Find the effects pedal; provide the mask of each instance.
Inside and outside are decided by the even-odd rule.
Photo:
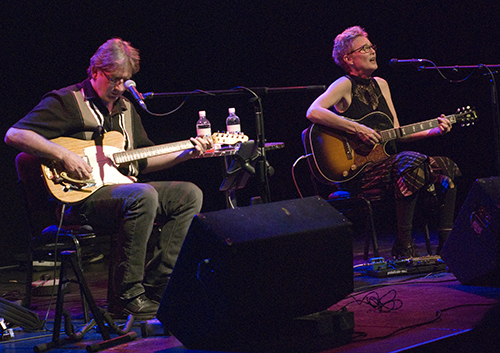
[[[367,274],[373,277],[382,278],[401,275],[409,275],[443,271],[446,270],[446,265],[439,255],[432,255],[430,256],[416,257],[412,258],[391,260],[386,260],[380,257],[370,259],[371,264],[367,270]]]

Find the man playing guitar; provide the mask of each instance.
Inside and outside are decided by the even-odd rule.
[[[117,233],[116,262],[113,287],[115,296],[108,304],[108,311],[120,318],[132,314],[138,319],[150,319],[155,315],[161,298],[194,215],[200,212],[202,204],[202,191],[192,183],[159,181],[146,183],[134,183],[134,176],[167,168],[202,154],[212,146],[211,140],[200,137],[188,139],[188,147],[172,153],[158,155],[148,154],[131,162],[115,165],[108,159],[104,159],[104,146],[109,136],[119,136],[117,148],[129,151],[139,148],[151,147],[153,143],[146,134],[139,115],[132,104],[123,96],[126,80],[139,71],[139,52],[130,43],[114,37],[100,46],[90,61],[87,79],[80,83],[46,94],[37,106],[7,132],[5,142],[23,151],[53,162],[58,168],[54,167],[53,181],[56,187],[63,185],[68,195],[86,195],[82,201],[71,205],[71,213],[83,218],[91,226]],[[118,168],[125,180],[104,185],[86,194],[82,185],[94,185],[103,173],[104,167]],[[151,261],[145,266],[147,243],[152,231],[155,220],[162,230]],[[92,155],[107,162],[93,164],[86,158],[70,149],[69,145],[75,146],[76,141],[89,143],[85,148],[93,149],[93,153],[86,153],[85,157]],[[67,146],[58,142],[60,138],[70,141]]]

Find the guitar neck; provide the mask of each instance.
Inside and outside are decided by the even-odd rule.
[[[433,119],[396,128],[380,131],[379,133],[382,137],[382,143],[397,139],[402,137],[411,135],[416,133],[434,128],[439,126],[439,121],[436,117],[435,119]],[[456,122],[456,114],[445,116],[452,124]]]
[[[114,161],[116,164],[120,164],[134,161],[146,158],[153,157],[165,154],[172,153],[193,148],[193,144],[189,139],[181,141],[159,145],[148,147],[114,153],[113,156]]]
[[[142,159],[185,150],[193,148],[194,144],[189,139],[181,141],[148,147],[136,149],[128,151],[121,151],[113,154],[113,159],[116,164],[120,164],[134,161]],[[235,143],[248,141],[248,137],[242,133],[214,133],[212,136],[213,143],[226,144],[230,145]]]

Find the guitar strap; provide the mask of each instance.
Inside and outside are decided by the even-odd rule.
[[[95,139],[95,131],[100,128],[101,130],[104,123],[104,117],[91,101],[85,98],[85,94],[83,88],[81,90],[72,92],[79,107],[84,124],[85,129],[84,136],[86,140],[90,140]],[[125,99],[121,99],[121,103],[125,105],[120,113],[119,123],[125,138],[125,144],[124,148],[128,150],[132,149],[134,145],[133,141],[132,126],[133,126],[132,122],[131,103]],[[132,162],[128,165],[128,173],[125,174],[136,176],[139,174],[138,161]],[[124,172],[122,167],[120,171]]]

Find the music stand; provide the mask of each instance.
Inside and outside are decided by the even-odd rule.
[[[255,161],[259,155],[258,148],[258,144],[253,139],[242,143],[232,162],[227,170],[226,175],[219,189],[221,191],[225,191],[236,190],[244,188],[250,176],[255,174]]]

